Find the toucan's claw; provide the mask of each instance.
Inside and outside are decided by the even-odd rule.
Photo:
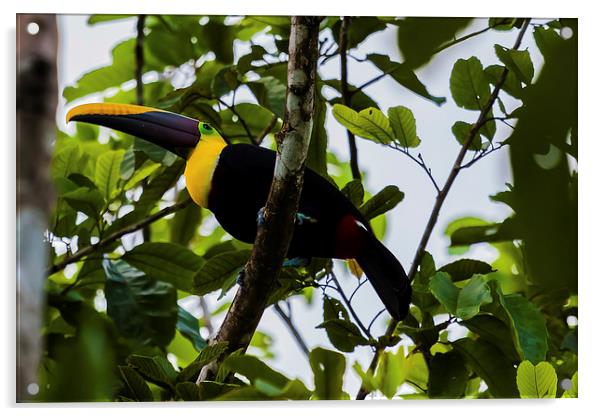
[[[239,286],[243,286],[242,285],[244,281],[245,273],[244,268],[238,272],[236,282]]]
[[[303,213],[297,212],[296,214],[295,221],[296,225],[303,225],[307,223],[316,223],[317,221],[316,219],[309,216],[304,215]]]
[[[309,265],[311,261],[311,258],[303,257],[296,257],[294,258],[288,259],[284,261],[282,266],[285,267],[292,267],[296,268],[301,267],[305,267]]]
[[[257,215],[256,219],[257,225],[261,227],[265,225],[265,207],[261,207],[257,213]]]

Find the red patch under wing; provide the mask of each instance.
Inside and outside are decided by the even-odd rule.
[[[336,229],[335,250],[335,254],[337,258],[347,259],[350,258],[356,258],[358,254],[363,248],[366,230],[361,226],[358,223],[355,217],[351,214],[346,214],[339,222]]]

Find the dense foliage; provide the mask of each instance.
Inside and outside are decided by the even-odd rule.
[[[526,24],[546,62],[537,75],[528,50],[492,44],[500,63],[484,68],[477,55],[458,60],[449,75],[452,100],[440,108],[454,105],[474,112],[473,119],[456,121],[448,137],[463,146],[506,68],[508,72],[492,110],[470,144],[461,174],[470,175],[470,165],[502,146],[508,146],[514,181],[490,199],[508,205],[515,213],[499,224],[473,217],[457,219],[447,226],[451,253],[460,255],[476,244],[492,245],[500,255],[492,264],[466,257],[444,265],[425,252],[414,277],[412,311],[390,336],[371,337],[346,302],[350,294],[324,289],[337,285],[330,259],[315,259],[309,267],[283,270],[270,304],[298,295],[323,304],[324,320],[314,324],[327,333],[332,349],[315,348],[307,357],[315,379],[311,388],[270,368],[258,357],[234,352],[222,364],[216,380],[195,384],[200,368],[224,351],[224,344],[209,345],[200,335],[209,315],[220,315],[229,305],[227,293],[250,254],[250,246],[228,238],[209,213],[190,203],[182,178],[184,163],[172,154],[133,137],[79,123],[73,136],[58,130],[53,153],[52,176],[58,198],[46,237],[52,267],[47,286],[47,312],[40,400],[91,401],[337,399],[353,397],[356,393],[342,391],[347,355],[356,348],[386,347],[374,372],[356,363],[346,377],[360,377],[366,390],[392,398],[577,397],[577,144],[576,83],[577,25],[572,19],[533,23],[520,19],[490,19],[483,31],[459,38],[472,19],[446,19],[357,17],[344,28],[338,16],[322,20],[320,62],[337,58],[341,30],[345,30],[350,52],[375,31],[396,30],[403,63],[377,52],[367,54],[362,65],[371,65],[426,100],[442,105],[446,99],[432,95],[413,70],[428,64],[434,54],[467,38],[489,30],[518,32]],[[137,65],[144,79],[143,103],[212,122],[229,140],[274,145],[271,135],[279,130],[284,116],[289,17],[144,16],[143,60],[136,59],[134,37],[114,46],[112,64],[87,73],[62,92],[67,103],[99,92],[105,101],[136,104],[135,74]],[[357,85],[343,86],[341,79],[319,79],[315,121],[307,165],[336,183],[372,222],[380,237],[387,226],[383,215],[402,201],[405,194],[391,185],[369,196],[358,179],[351,180],[348,164],[328,152],[328,135],[323,123],[327,112],[357,137],[382,144],[425,166],[416,149],[428,138],[416,136],[420,115],[401,105],[383,109]],[[199,320],[179,304],[178,299],[222,291],[222,305]],[[257,331],[251,343],[270,357],[269,336]],[[449,325],[466,327],[467,336],[448,342]],[[514,126],[509,138],[496,137],[498,122]],[[91,16],[88,24],[99,24],[128,16]],[[254,99],[237,100],[235,93],[246,88]],[[234,44],[249,52],[234,59]],[[401,335],[412,339],[410,348],[399,345]],[[357,264],[349,263],[350,270],[361,279]],[[347,88],[351,99],[345,102],[340,93]],[[507,113],[505,101],[519,102]],[[327,89],[338,91],[335,96],[322,94]],[[87,248],[86,256],[72,257]]]

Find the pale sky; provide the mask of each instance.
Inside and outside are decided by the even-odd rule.
[[[499,62],[492,47],[495,42],[511,48],[518,32],[488,32],[448,49],[436,56],[431,63],[416,73],[432,95],[446,97],[448,102],[440,107],[402,88],[388,76],[367,88],[366,92],[379,103],[382,110],[401,104],[411,109],[416,117],[417,132],[422,141],[419,149],[441,187],[446,178],[460,147],[451,133],[451,126],[458,120],[475,122],[478,112],[457,109],[449,91],[449,76],[456,59],[477,56],[485,66]],[[387,215],[388,229],[384,242],[408,270],[434,202],[435,192],[428,178],[418,166],[402,154],[358,138],[359,166],[368,173],[364,179],[365,188],[373,194],[389,184],[397,185],[405,194],[405,200]],[[505,190],[505,183],[512,182],[507,151],[503,149],[487,157],[459,175],[443,207],[441,215],[429,242],[428,248],[439,267],[458,258],[447,253],[448,238],[444,236],[444,229],[450,221],[463,216],[475,216],[492,221],[504,220],[511,212],[505,205],[489,201],[489,195]],[[135,35],[135,20],[131,19],[87,27],[86,16],[70,15],[59,18],[60,39],[59,66],[60,88],[74,83],[84,72],[110,63],[110,49],[118,42]],[[268,363],[290,377],[300,377],[309,387],[313,385],[309,364],[276,314],[269,309],[264,315],[259,328],[273,337],[275,358]],[[309,310],[301,299],[294,299],[293,304],[293,318],[309,347],[323,346],[332,349],[324,330],[314,328],[322,322],[321,302],[317,301]],[[375,52],[389,55],[392,60],[401,61],[393,28],[369,37],[361,46],[357,56]],[[366,325],[382,307],[369,285],[364,285],[353,300],[357,311]],[[350,367],[357,359],[366,368],[372,356],[369,347],[358,347],[354,353],[346,354],[348,370],[344,389],[354,397],[360,381]],[[327,121],[330,148],[343,160],[348,160],[347,138],[343,127],[329,114]],[[380,73],[369,63],[359,63],[349,59],[349,82],[359,85]],[[477,247],[462,256],[492,261],[497,257],[496,250],[486,247]],[[522,45],[530,50],[537,76],[541,58],[529,30]],[[333,59],[319,70],[324,79],[339,78],[339,60]],[[356,284],[356,280],[339,269],[339,279],[349,294]],[[384,332],[386,321],[383,313],[372,328],[373,335],[378,336]],[[461,35],[486,27],[487,19],[476,19]],[[495,141],[501,141],[509,135],[509,128],[498,123]],[[65,102],[60,101],[58,115],[59,127],[64,128]],[[508,111],[514,106],[510,97],[504,100]]]

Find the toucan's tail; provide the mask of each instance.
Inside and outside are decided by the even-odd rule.
[[[374,236],[369,234],[361,253],[356,259],[368,278],[379,297],[392,317],[398,321],[404,320],[408,312],[411,299],[411,288],[409,280],[402,266],[395,256]]]

